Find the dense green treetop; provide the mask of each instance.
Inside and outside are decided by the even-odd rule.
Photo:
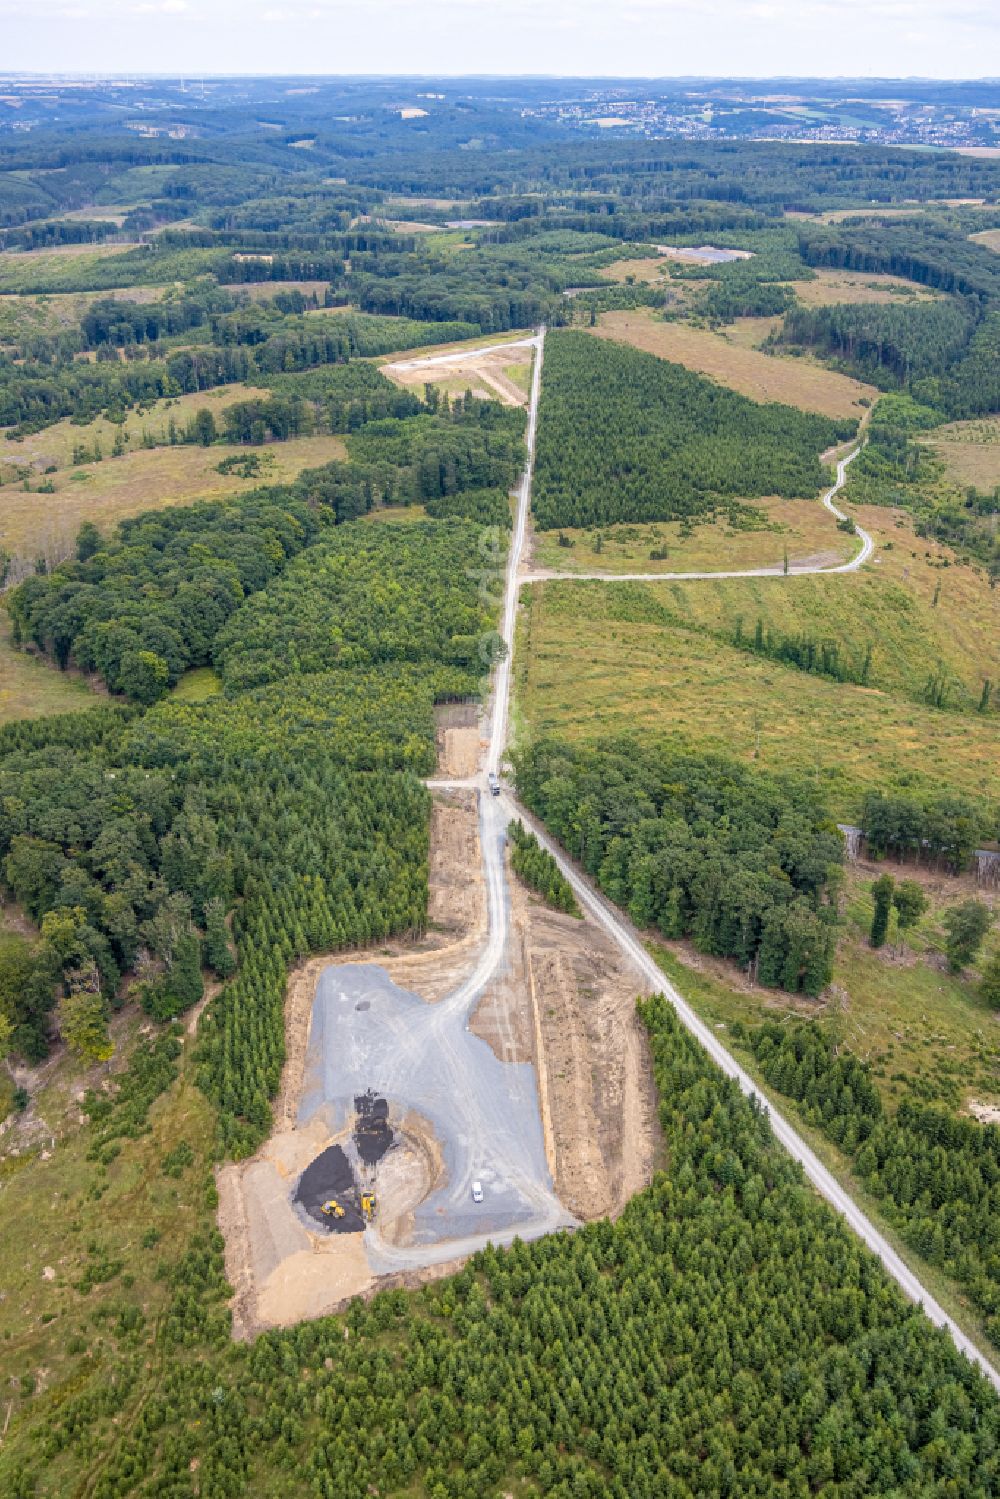
[[[623,345],[577,332],[562,332],[547,338],[533,508],[540,528],[602,524],[622,520],[670,519],[705,513],[723,496],[815,496],[826,475],[818,454],[854,430],[855,423],[806,414],[782,404],[761,405],[677,365]]]

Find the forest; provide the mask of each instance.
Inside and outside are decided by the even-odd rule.
[[[639,928],[655,927],[666,938],[690,937],[702,952],[733,959],[761,983],[816,996],[831,980],[839,867],[843,857],[843,840],[813,790],[795,782],[754,773],[734,762],[623,740],[587,746],[539,740],[516,756],[518,794],[612,901],[624,908]]]
[[[311,549],[272,586],[255,595],[217,635],[214,660],[226,687],[238,692],[295,674],[324,671],[338,665],[354,669],[394,661],[436,661],[462,669],[460,677],[474,693],[477,674],[490,659],[480,655],[491,618],[469,580],[483,560],[478,531],[470,524],[428,521],[418,525],[386,523],[360,531],[339,530]]]
[[[97,362],[81,362],[71,347],[53,351],[36,349],[37,338],[27,346],[35,352],[23,360],[16,347],[10,353],[0,349],[0,426],[10,427],[13,440],[67,417],[83,423],[102,413],[113,418],[160,399],[237,383],[253,383],[286,373],[345,364],[348,360],[472,337],[480,331],[473,324],[450,321],[423,323],[357,314],[298,326],[294,315],[255,325],[265,335],[260,339],[230,340],[220,328],[218,344],[197,342],[183,348],[161,351],[159,343],[130,342],[122,351],[129,356],[123,363],[109,341],[99,342]],[[169,303],[160,315],[169,316]],[[142,307],[146,322],[152,316]],[[99,357],[106,350],[111,358]]]
[[[890,855],[900,860],[922,860],[932,866],[945,868],[956,874],[968,869],[974,852],[981,844],[994,838],[1000,830],[1000,808],[975,803],[966,798],[945,792],[921,799],[871,791],[864,800],[861,823],[869,851],[877,859]]]
[[[866,380],[901,386],[941,376],[964,349],[971,335],[972,319],[957,301],[944,300],[893,306],[844,303],[812,309],[796,308],[784,320],[780,342],[809,347],[831,356]]]
[[[22,972],[11,1022],[19,1049],[44,1056],[53,1018],[84,992],[98,1032],[125,997],[122,974],[133,974],[142,1004],[158,1020],[180,1013],[202,996],[202,964],[229,979],[234,965],[223,918],[239,902],[231,930],[240,969],[205,1016],[200,1035],[202,1085],[217,1106],[221,1141],[227,1152],[251,1150],[266,1131],[283,1055],[283,999],[287,966],[311,951],[366,944],[393,931],[420,930],[425,918],[428,796],[415,777],[433,768],[433,702],[475,693],[490,649],[491,616],[483,609],[470,563],[479,560],[478,529],[462,519],[373,528],[346,526],[302,555],[312,565],[284,592],[267,590],[265,570],[247,603],[201,624],[231,693],[198,705],[169,701],[144,716],[111,708],[8,732],[0,747],[0,853],[5,883],[38,923],[41,940],[14,953]],[[266,629],[292,597],[315,643],[296,656]],[[257,532],[255,555],[276,549],[266,528]],[[173,533],[185,537],[183,511],[171,511]],[[241,691],[262,682],[276,684],[261,693]],[[132,527],[138,538],[150,521]]]
[[[780,404],[760,405],[680,366],[625,346],[574,331],[549,336],[540,411],[533,512],[539,529],[680,518],[707,514],[722,497],[777,495],[789,498],[817,495],[826,475],[818,454],[854,432],[855,422],[810,415]],[[615,444],[606,441],[608,431],[616,432]]]
[[[447,500],[443,515],[495,516],[504,506],[495,499],[514,481],[524,414],[493,403],[461,399],[447,409],[435,398],[432,411],[404,396],[397,417],[380,417],[379,391],[392,389],[382,376],[374,398],[364,397],[357,421],[373,418],[351,438],[352,461],[303,472],[292,486],[261,489],[227,502],[207,502],[123,520],[116,536],[105,542],[91,525],[81,530],[76,557],[47,574],[28,578],[6,598],[16,643],[30,643],[53,656],[57,663],[99,673],[111,690],[148,705],[164,695],[188,668],[211,663],[222,626],[244,601],[284,569],[291,558],[317,540],[322,529],[368,512],[376,504]],[[246,421],[249,440],[273,402],[238,403],[226,422],[238,437]],[[475,497],[464,507],[457,497],[467,490]],[[348,425],[356,403],[345,406]],[[328,665],[322,646],[316,659]]]
[[[508,835],[511,846],[511,866],[526,886],[541,896],[550,907],[576,917],[581,914],[571,886],[559,869],[554,857],[540,846],[536,837],[519,819],[509,824]]]
[[[476,1256],[460,1274],[415,1294],[390,1291],[336,1319],[322,1319],[227,1349],[218,1236],[205,1235],[169,1276],[171,1301],[160,1338],[168,1360],[135,1425],[116,1440],[95,1486],[95,1497],[195,1491],[234,1495],[279,1485],[284,1494],[333,1496],[362,1491],[377,1466],[383,1493],[474,1499],[511,1490],[558,1499],[648,1499],[665,1492],[789,1495],[822,1490],[848,1495],[907,1490],[985,1499],[999,1483],[996,1401],[985,1382],[891,1283],[842,1222],[805,1187],[797,1167],[775,1145],[764,1115],[716,1072],[661,998],[643,1004],[659,1094],[666,1167],[618,1220]],[[0,1472],[16,1499],[35,1494],[42,1470],[86,1461],[108,1441],[124,1391],[145,1376],[133,1352],[110,1362],[100,1386],[68,1396],[27,1458],[0,1452]]]
[[[303,496],[277,494],[170,509],[121,522],[117,536],[104,543],[92,527],[81,533],[76,557],[47,576],[30,577],[9,595],[7,603],[16,642],[30,643],[51,654],[60,667],[72,664],[101,675],[111,690],[148,704],[164,694],[188,667],[207,663],[217,632],[247,594],[263,587],[301,548],[316,538],[322,522]]]
[[[785,345],[819,352],[847,370],[886,389],[904,388],[919,402],[940,411],[947,420],[967,418],[996,410],[1000,400],[997,352],[1000,345],[1000,263],[995,253],[969,235],[970,224],[959,216],[954,223],[922,219],[848,220],[836,226],[811,227],[799,233],[798,250],[805,265],[898,275],[937,292],[938,296],[901,305],[858,305],[847,301],[819,307],[793,306],[769,341],[775,346]]]
[[[908,1243],[925,1259],[955,1277],[984,1315],[988,1336],[1000,1347],[1000,1274],[994,1250],[996,1217],[1000,1209],[1000,1128],[959,1117],[950,1109],[924,1102],[917,1096],[904,1096],[894,1115],[887,1114],[867,1067],[846,1050],[839,1050],[817,1026],[770,1023],[752,1029],[744,1036],[767,1082],[784,1095],[795,1099],[808,1121],[821,1130],[850,1158],[855,1173]]]

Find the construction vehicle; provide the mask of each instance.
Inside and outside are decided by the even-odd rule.
[[[361,1199],[361,1205],[362,1213],[366,1223],[370,1223],[374,1220],[377,1209],[377,1200],[374,1191],[369,1190],[362,1192]]]
[[[345,1209],[336,1199],[332,1198],[321,1205],[321,1211],[325,1216],[340,1219],[345,1216]]]

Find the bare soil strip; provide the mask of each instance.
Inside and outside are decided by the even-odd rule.
[[[531,365],[532,347],[521,344],[483,349],[473,348],[434,362],[426,358],[392,360],[379,366],[383,373],[403,387],[422,386],[426,383],[442,383],[451,394],[460,394],[470,387],[474,393],[496,398],[506,405],[523,406],[528,405],[528,393],[504,372],[512,365]]]
[[[549,1166],[558,1196],[577,1218],[587,1221],[619,1213],[630,1196],[650,1181],[660,1136],[647,1038],[636,1013],[636,997],[650,992],[648,982],[627,963],[595,923],[551,911],[527,891],[508,866],[512,908],[508,968],[484,994],[471,1026],[504,1061],[534,1061],[538,1076]]]

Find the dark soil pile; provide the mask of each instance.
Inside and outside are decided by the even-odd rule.
[[[366,1166],[373,1167],[393,1144],[393,1131],[388,1122],[388,1101],[370,1089],[366,1093],[356,1096],[354,1101],[357,1118],[354,1133],[354,1138],[360,1158]]]
[[[342,1148],[338,1144],[329,1147],[311,1162],[300,1178],[294,1198],[320,1226],[339,1233],[364,1231],[364,1223],[361,1211],[359,1191],[351,1166]],[[322,1205],[334,1198],[345,1211],[343,1218],[323,1214]]]

